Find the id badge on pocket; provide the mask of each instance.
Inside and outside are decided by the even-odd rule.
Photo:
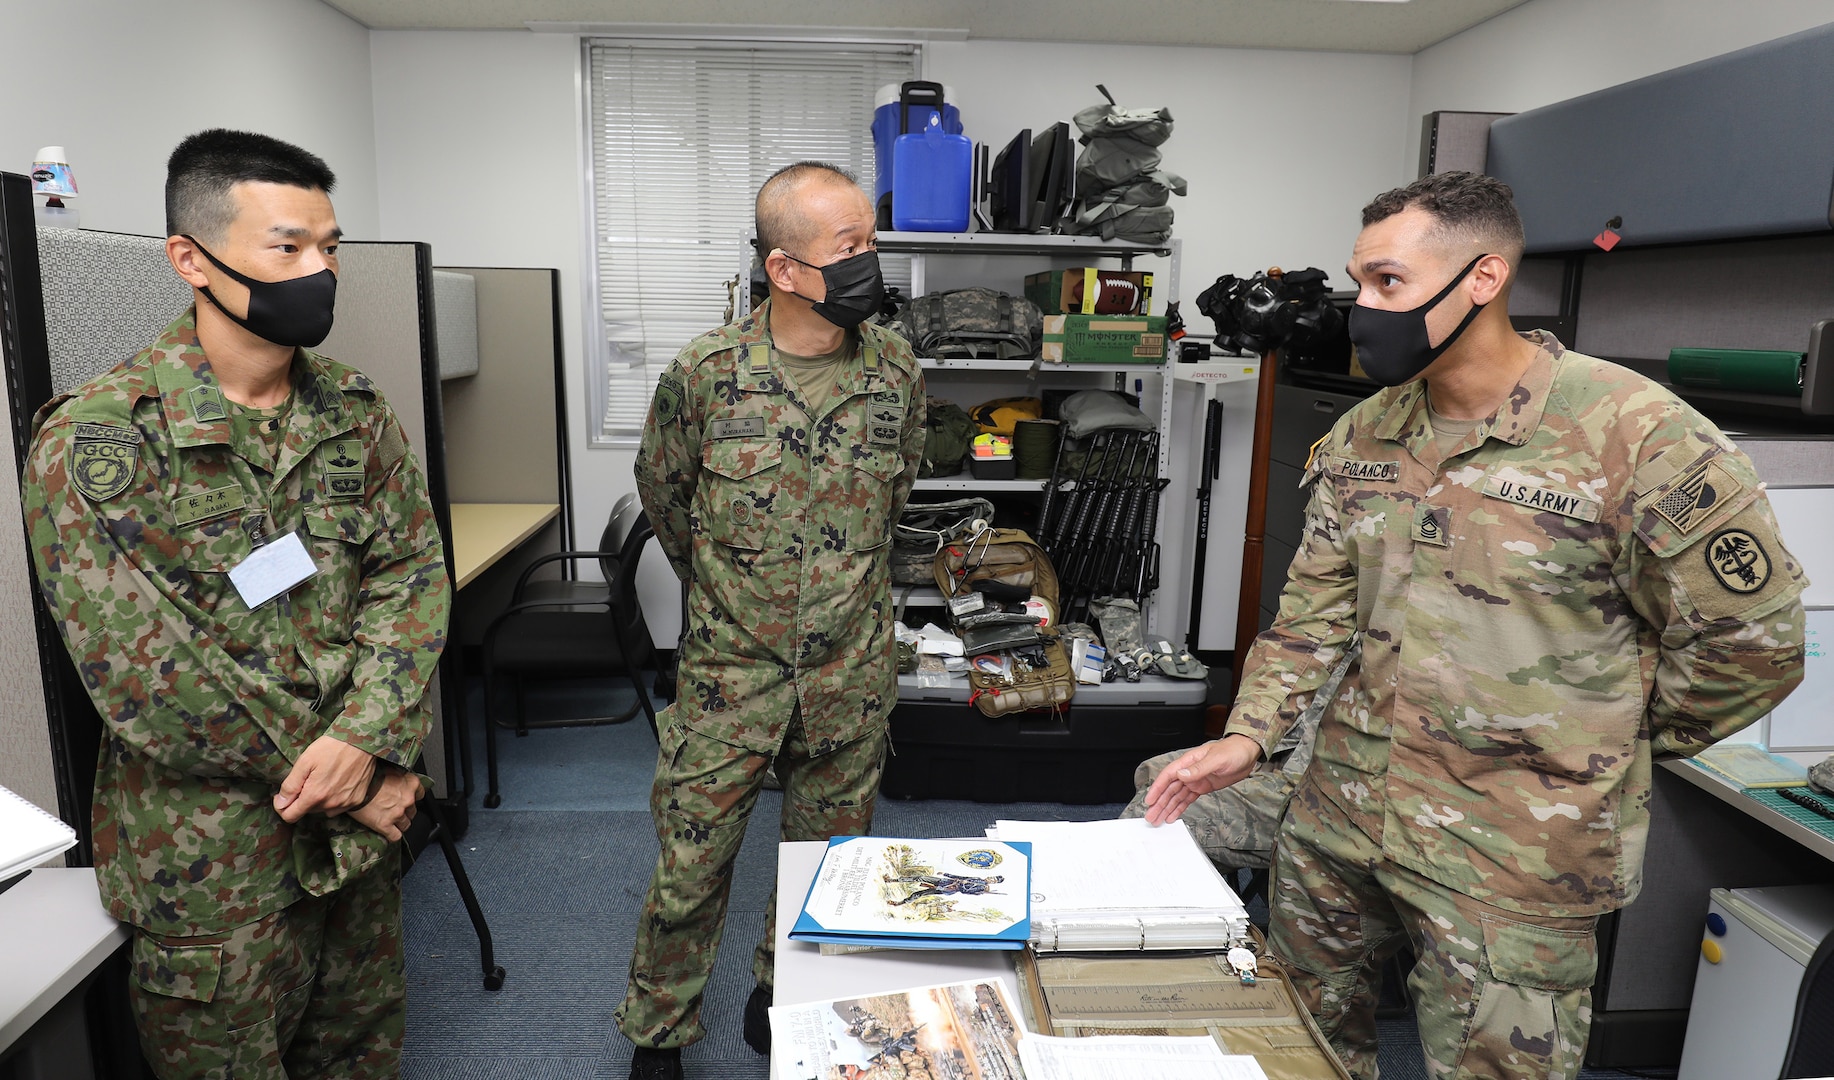
[[[312,577],[319,571],[296,530],[254,549],[248,557],[228,571],[228,575],[247,608],[252,611]]]

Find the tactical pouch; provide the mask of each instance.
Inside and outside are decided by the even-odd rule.
[[[975,287],[928,294],[914,299],[900,317],[895,329],[907,338],[917,356],[956,359],[1006,359],[1037,358],[1042,340],[1042,312],[1027,299],[991,289]]]
[[[962,630],[960,635],[966,655],[972,657],[999,651],[1021,649],[1036,645],[1044,641],[1037,625],[1030,620],[1020,623],[1001,622],[976,625]]]
[[[1064,647],[1052,627],[1026,631],[1043,643],[1035,648],[1024,648],[1026,655],[1042,655],[1047,663],[1025,670],[1016,653],[1007,653],[1012,659],[1012,673],[1007,677],[982,671],[971,662],[969,670],[970,703],[986,717],[995,718],[1011,713],[1037,709],[1056,709],[1069,704],[1074,692],[1076,682]]]

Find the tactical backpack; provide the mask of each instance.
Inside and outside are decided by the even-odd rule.
[[[1033,596],[1043,601],[1051,612],[1059,611],[1059,587],[1056,572],[1045,552],[1022,530],[989,528],[941,548],[933,563],[934,581],[951,603],[952,619],[969,661],[970,703],[990,718],[1030,709],[1054,709],[1069,704],[1076,685],[1065,648],[1054,625],[1040,625],[1034,616],[1006,610]],[[984,607],[957,612],[957,602],[978,593],[985,601]]]
[[[971,452],[976,426],[967,411],[953,402],[941,398],[929,397],[926,403],[926,441],[918,477],[954,476],[961,471],[963,459]]]
[[[930,585],[933,580],[935,556],[945,545],[965,539],[975,533],[975,522],[991,522],[995,508],[986,498],[972,497],[936,503],[907,503],[894,526],[891,553],[891,582],[898,586]]]
[[[1042,313],[1036,305],[1026,299],[992,289],[975,287],[926,294],[913,300],[900,317],[896,330],[907,339],[918,356],[945,359],[1012,359],[1037,358],[1042,340]]]

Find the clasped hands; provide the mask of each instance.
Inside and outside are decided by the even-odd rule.
[[[415,816],[421,789],[419,778],[406,769],[378,761],[373,755],[327,734],[318,738],[300,755],[274,797],[274,809],[290,824],[315,811],[330,816],[346,815],[392,842],[400,840]]]
[[[1227,787],[1246,777],[1255,767],[1261,756],[1261,746],[1253,739],[1243,734],[1231,734],[1188,751],[1165,767],[1149,787],[1144,800],[1148,824],[1156,826],[1177,819],[1198,797]]]

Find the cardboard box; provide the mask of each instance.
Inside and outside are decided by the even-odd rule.
[[[1145,315],[1149,313],[1153,275],[1147,272],[1104,270],[1092,267],[1040,272],[1024,278],[1024,295],[1046,315],[1063,314]]]
[[[1161,365],[1165,362],[1167,319],[1163,316],[1142,316],[1126,317],[1061,314],[1044,316],[1042,359],[1047,362],[1074,364],[1122,364]]]

